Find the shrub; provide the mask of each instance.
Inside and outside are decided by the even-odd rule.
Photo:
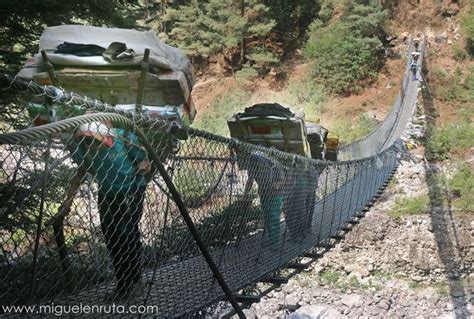
[[[196,122],[195,127],[220,135],[229,136],[229,131],[227,125],[227,119],[232,116],[234,112],[242,111],[244,107],[248,104],[249,95],[245,91],[239,88],[231,92],[226,92],[220,95],[214,100],[206,111]]]
[[[455,197],[453,203],[456,208],[460,209],[465,211],[474,212],[474,174],[472,169],[467,163],[463,163],[458,169],[455,175],[450,179],[448,183],[448,187],[451,193]]]
[[[461,29],[465,37],[466,41],[466,48],[470,55],[472,56],[474,53],[474,1],[471,0],[471,6],[469,12],[465,15],[461,21]]]
[[[243,68],[235,73],[235,77],[237,82],[239,86],[245,86],[249,80],[250,80],[257,77],[258,75],[258,71],[253,68],[247,65],[244,65]]]
[[[329,271],[324,271],[321,275],[322,279],[328,283],[329,284],[336,284],[340,278],[342,278],[345,274],[339,271],[333,271],[327,270]]]
[[[455,44],[455,45],[452,46],[452,52],[454,57],[457,61],[461,61],[466,59],[468,56],[468,54],[465,49]]]
[[[376,119],[370,117],[365,114],[360,114],[356,122],[352,124],[350,120],[343,120],[332,123],[329,126],[330,131],[334,131],[339,135],[340,141],[344,143],[344,144],[352,142],[363,137],[367,135],[371,132],[377,127],[378,123]]]
[[[310,122],[318,122],[320,114],[325,112],[324,103],[326,100],[326,92],[322,86],[315,83],[309,79],[306,78],[301,80],[293,81],[288,86],[289,97],[286,104],[290,105],[294,110],[301,109],[304,111],[306,120]]]
[[[305,48],[305,55],[313,64],[313,76],[326,85],[331,92],[338,94],[345,94],[356,93],[362,89],[364,83],[374,78],[381,61],[380,50],[382,44],[380,40],[384,36],[383,24],[387,18],[387,13],[377,6],[365,5],[354,5],[348,7],[347,11],[337,23],[326,26],[321,20],[315,20],[310,27],[310,36]]]
[[[444,128],[435,128],[428,134],[429,138],[427,141],[427,155],[428,159],[437,160],[441,160],[449,158],[451,154],[455,154],[474,146],[474,129],[472,123],[468,122],[461,122],[457,124],[452,124]]]
[[[400,198],[396,200],[394,206],[389,212],[389,216],[390,216],[396,219],[400,219],[404,216],[409,215],[415,215],[428,213],[430,209],[429,200],[428,196],[418,196],[420,197],[406,198]]]

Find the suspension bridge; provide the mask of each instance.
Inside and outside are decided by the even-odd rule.
[[[405,151],[400,138],[414,110],[419,84],[410,74],[412,45],[408,44],[407,61],[400,92],[388,115],[373,132],[364,138],[341,148],[338,162],[319,161],[253,145],[207,132],[117,110],[113,106],[51,86],[44,86],[7,76],[0,76],[1,93],[11,98],[2,105],[0,144],[0,194],[1,198],[0,217],[0,304],[5,305],[102,305],[114,302],[126,305],[154,306],[156,317],[177,317],[190,316],[220,300],[230,300],[238,316],[243,316],[237,293],[249,285],[270,278],[275,271],[318,247],[325,247],[379,196]],[[79,126],[99,121],[112,123],[114,128],[122,128],[135,134],[146,152],[151,165],[141,214],[138,225],[141,245],[139,256],[127,264],[140,264],[142,277],[136,283],[140,292],[119,300],[110,299],[116,285],[114,265],[104,238],[103,221],[99,213],[101,186],[97,182],[101,170],[107,172],[107,167],[91,170],[93,160],[76,160],[80,148],[76,133]],[[50,124],[31,128],[27,101],[49,106],[60,105],[62,119]],[[269,216],[267,205],[277,205],[278,216]],[[95,112],[85,115],[73,116],[77,110]],[[420,70],[423,59],[422,53],[418,61]]]

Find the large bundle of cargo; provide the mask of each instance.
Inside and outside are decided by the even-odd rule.
[[[310,123],[306,124],[303,117],[295,115],[290,109],[276,103],[262,103],[246,108],[244,112],[235,114],[227,121],[230,131],[231,137],[253,144],[268,147],[272,147],[282,151],[316,159],[325,159],[336,160],[336,156],[337,142],[335,149],[333,144],[337,140],[337,137],[329,139],[327,130],[318,124]],[[331,142],[328,146],[328,139]]]
[[[273,147],[282,151],[298,154],[304,156],[310,156],[310,150],[309,145],[305,136],[305,129],[303,119],[297,117],[287,108],[275,103],[276,104],[259,104],[246,108],[244,112],[236,114],[228,120],[228,124],[230,131],[232,137],[253,144],[269,147]]]
[[[33,56],[17,76],[43,84],[58,85],[67,90],[112,104],[119,108],[130,111],[142,110],[150,115],[175,121],[185,125],[192,123],[196,112],[191,97],[191,91],[195,81],[189,61],[180,50],[160,42],[153,32],[142,32],[134,30],[75,25],[64,25],[46,28],[40,39],[39,46],[39,53]]]

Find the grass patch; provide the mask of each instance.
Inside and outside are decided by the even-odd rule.
[[[463,34],[465,37],[466,41],[465,45],[467,50],[471,56],[474,55],[474,1],[470,0],[470,6],[469,11],[465,14],[461,20],[461,30]]]
[[[398,180],[394,175],[393,179],[392,177],[387,187],[389,189],[394,189],[396,186],[398,182]]]
[[[411,215],[416,215],[428,213],[430,209],[430,199],[426,196],[418,196],[420,197],[406,198],[400,198],[396,200],[394,206],[389,212],[389,216],[398,220],[404,216]]]
[[[371,132],[377,127],[378,123],[376,119],[371,118],[365,114],[360,114],[358,118],[355,123],[352,123],[350,119],[340,120],[329,124],[328,128],[331,132],[335,132],[339,137],[342,144],[350,143],[367,135]]]
[[[411,289],[418,289],[422,286],[421,285],[420,283],[413,280],[409,280],[411,281],[408,281],[408,287]]]
[[[472,102],[473,95],[474,73],[474,67],[470,66],[468,70],[464,71],[457,67],[452,73],[442,68],[435,68],[430,75],[431,84],[435,97],[440,100],[450,102],[455,102],[459,104],[463,103]]]
[[[474,146],[474,124],[466,120],[466,122],[455,123],[442,128],[433,128],[428,135],[430,137],[426,142],[428,159],[433,160],[443,160],[449,158],[454,154],[458,154]]]
[[[468,54],[466,50],[462,47],[456,44],[455,43],[452,47],[452,51],[454,59],[458,61],[462,61],[468,58]]]
[[[448,182],[448,187],[452,196],[454,197],[453,203],[454,207],[464,211],[474,212],[474,174],[472,169],[469,164],[465,163],[460,165],[456,173]]]
[[[234,91],[220,95],[213,101],[211,105],[195,124],[195,127],[220,135],[229,136],[229,132],[227,124],[227,119],[237,112],[243,111],[244,108],[248,106],[249,100],[249,93],[241,88],[234,89]]]
[[[304,79],[290,82],[287,89],[288,91],[288,98],[283,100],[282,103],[291,106],[297,112],[304,111],[306,121],[311,122],[318,122],[319,120],[320,114],[325,112],[324,104],[327,99],[327,95],[322,85],[315,84],[314,82],[307,78],[302,78]]]
[[[334,285],[345,275],[343,272],[337,271],[323,271],[320,276],[323,280],[329,284]]]
[[[433,284],[433,287],[439,295],[445,296],[449,296],[450,292],[450,289],[448,284],[446,281],[443,281],[439,282],[435,282],[437,283]]]

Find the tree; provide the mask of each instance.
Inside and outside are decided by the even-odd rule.
[[[325,84],[330,91],[339,94],[346,94],[359,91],[364,83],[371,80],[376,74],[376,70],[380,67],[383,58],[381,54],[382,42],[385,34],[384,23],[388,16],[386,11],[381,9],[378,5],[367,5],[356,3],[350,3],[340,20],[328,25],[317,18],[310,27],[310,37],[305,47],[305,54],[313,63],[313,76]]]
[[[232,64],[232,49],[240,47],[240,68],[244,63],[247,57],[247,40],[254,40],[261,41],[275,27],[275,22],[267,17],[268,8],[258,0],[241,0],[237,2],[232,0],[210,0],[204,3],[193,0],[188,4],[181,6],[177,9],[168,8],[166,18],[172,28],[170,34],[171,42],[180,47],[192,56],[197,55],[205,56],[222,52]]]
[[[320,0],[264,0],[263,2],[269,9],[268,14],[268,18],[276,21],[276,31],[280,34],[282,39],[293,39],[296,32],[298,38],[306,33],[307,28],[316,15],[320,8]]]
[[[240,44],[241,40],[245,35],[244,30],[246,23],[245,17],[242,17],[237,10],[237,4],[232,0],[209,0],[205,7],[206,9],[206,14],[202,17],[203,27],[203,32],[202,36],[204,41],[208,46],[211,54],[223,51],[226,49],[236,47]]]
[[[240,63],[241,65],[245,62],[244,58],[246,55],[246,48],[245,43],[247,38],[255,38],[260,41],[269,34],[276,24],[276,22],[267,17],[268,9],[260,0],[248,0],[244,1],[246,6],[242,6],[243,10],[243,17],[246,19],[243,32],[243,43],[241,47],[241,59]],[[260,47],[251,51],[251,53],[246,57],[257,64],[260,69],[264,68],[267,64],[276,62],[279,60],[274,55],[263,47]]]
[[[187,54],[192,57],[205,54],[208,50],[202,39],[202,22],[203,12],[200,3],[196,0],[192,0],[189,5],[182,5],[177,8],[168,7],[166,11],[166,15],[162,18],[166,21],[172,23],[172,28],[169,34],[170,38],[170,43],[179,47]]]
[[[132,12],[136,7],[137,0],[130,1],[126,0],[71,0],[67,1],[57,0],[33,0],[31,1],[0,1],[0,8],[0,44],[0,63],[7,71],[16,72],[21,67],[28,56],[37,51],[37,42],[45,26],[74,23],[88,23],[96,25],[103,25],[121,27],[133,27],[136,23]]]

